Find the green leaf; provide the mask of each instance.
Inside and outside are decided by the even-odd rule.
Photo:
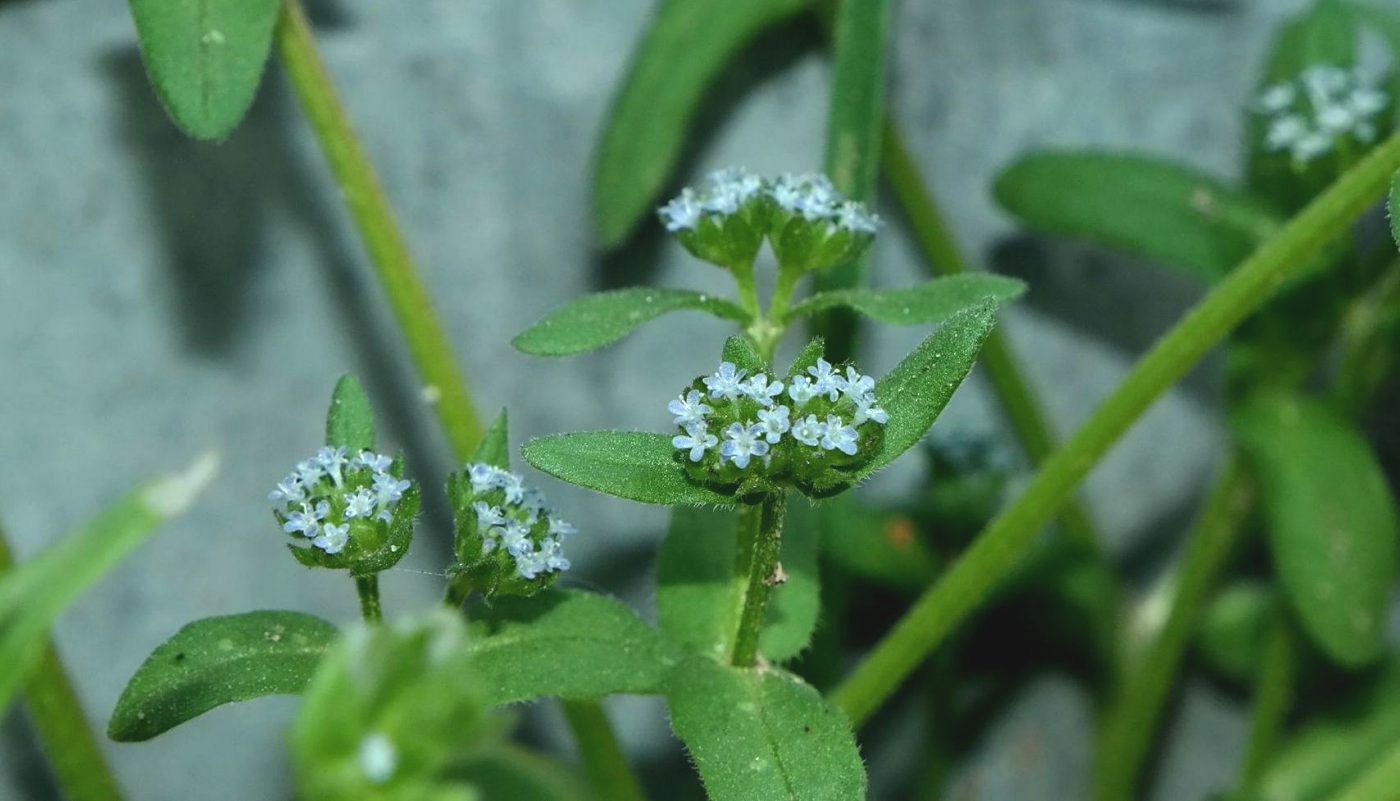
[[[462,757],[451,773],[454,778],[473,786],[484,799],[509,799],[513,801],[593,801],[593,797],[582,780],[564,765],[512,744],[503,743],[474,749]]]
[[[373,412],[369,399],[355,376],[347,374],[339,380],[334,390],[327,416],[326,429],[326,443],[334,447],[344,447],[353,454],[363,450],[374,450],[376,435]]]
[[[533,439],[524,445],[522,452],[527,462],[537,469],[567,482],[600,492],[640,502],[665,505],[710,506],[733,506],[734,499],[693,483],[675,456],[676,452],[667,435],[635,432],[598,431],[562,434]]]
[[[555,311],[515,338],[512,343],[519,351],[536,356],[565,356],[591,351],[618,341],[643,324],[670,312],[681,310],[703,311],[722,319],[747,322],[750,316],[737,305],[725,299],[689,290],[648,288],[631,288],[586,295]]]
[[[620,245],[650,207],[675,167],[696,112],[708,87],[739,49],[765,28],[808,7],[810,0],[667,0],[661,6],[634,54],[629,72],[607,119],[594,169],[593,200],[596,227],[604,247]]]
[[[734,363],[738,369],[753,373],[766,370],[768,366],[749,338],[745,336],[735,335],[727,338],[722,350],[722,360]]]
[[[1251,399],[1235,416],[1233,424],[1260,480],[1271,550],[1286,594],[1311,638],[1334,660],[1346,666],[1364,665],[1378,656],[1383,644],[1385,613],[1396,576],[1397,524],[1395,505],[1383,473],[1365,438],[1345,419],[1317,401],[1271,393]]]
[[[724,511],[680,508],[673,511],[670,530],[659,552],[657,601],[658,621],[663,633],[686,648],[720,659],[726,652],[738,627],[744,585],[734,572],[738,514]],[[760,652],[771,662],[789,661],[807,647],[815,628],[820,604],[816,557],[815,526],[809,506],[794,499],[790,504],[779,558],[789,581],[773,589],[760,642]]]
[[[475,463],[485,463],[504,470],[510,470],[510,454],[508,432],[508,414],[506,409],[502,408],[496,419],[483,437],[472,457],[471,461]]]
[[[268,57],[274,25],[281,5],[279,0],[130,0],[145,67],[157,94],[174,122],[187,134],[197,139],[216,140],[226,137],[244,117],[253,100]]]
[[[108,725],[108,736],[123,743],[148,740],[221,705],[272,695],[299,694],[311,680],[324,654],[337,637],[336,627],[320,618],[292,611],[259,611],[237,615],[207,618],[188,624],[151,654],[124,688]]]
[[[185,511],[217,471],[217,458],[207,454],[185,472],[158,480],[126,496],[90,521],[0,579],[0,710],[4,709],[42,650],[49,625],[80,595],[154,533],[159,525]]]
[[[687,748],[701,776],[710,801],[752,801],[756,799],[791,799],[795,801],[849,801],[866,798],[866,774],[850,725],[843,714],[797,677],[777,669],[739,669],[696,656],[678,668],[669,685],[667,695],[673,730]]]
[[[880,290],[860,288],[818,293],[806,299],[791,309],[785,319],[790,320],[838,307],[848,307],[879,322],[892,325],[913,325],[937,323],[959,311],[989,301],[1000,303],[1016,298],[1024,292],[1025,284],[1018,280],[989,274],[966,274],[932,280],[909,288]]]
[[[856,576],[890,587],[907,591],[916,591],[927,587],[936,576],[939,560],[919,536],[915,522],[905,515],[864,505],[857,501],[852,493],[844,493],[820,506],[821,546],[823,555],[834,564]]]
[[[502,704],[548,697],[587,700],[617,693],[656,694],[675,661],[668,642],[619,601],[594,593],[554,590],[529,598],[499,598],[475,616],[478,633],[469,646],[470,663],[492,704]]]
[[[931,334],[893,370],[877,383],[875,391],[879,404],[889,415],[882,447],[862,473],[864,477],[887,465],[917,443],[927,432],[971,369],[982,344],[995,325],[996,303],[985,302],[979,306],[956,313]]]
[[[1400,246],[1400,171],[1393,177],[1386,208],[1393,240]]]
[[[1087,152],[1039,152],[1023,157],[999,176],[993,189],[998,202],[1032,229],[1047,233],[1082,238],[1110,248],[1118,248],[1188,274],[1209,284],[1219,280],[1282,224],[1275,214],[1246,194],[1184,166],[1149,156]]]

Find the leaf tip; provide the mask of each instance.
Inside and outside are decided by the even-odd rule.
[[[201,455],[185,470],[158,480],[144,491],[142,498],[148,509],[165,518],[172,518],[184,513],[218,473],[220,456],[216,450],[210,450]]]

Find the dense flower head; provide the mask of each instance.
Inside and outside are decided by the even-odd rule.
[[[725,360],[712,375],[699,377],[667,406],[678,432],[671,441],[693,480],[743,494],[790,485],[817,497],[844,489],[881,444],[888,414],[880,408],[874,390],[875,381],[850,366],[837,367],[818,357],[813,364],[798,365],[785,381],[761,371],[751,373]]]
[[[274,505],[274,514],[285,532],[301,542],[292,550],[304,564],[338,568],[349,567],[362,574],[386,569],[406,553],[412,522],[418,506],[417,490],[411,482],[402,478],[402,464],[388,456],[365,450],[351,456],[346,448],[326,446],[293,469],[267,497]]]
[[[1298,165],[1305,165],[1330,153],[1370,144],[1381,134],[1384,123],[1382,112],[1390,106],[1389,99],[1381,87],[1381,77],[1362,69],[1345,69],[1334,65],[1318,64],[1308,68],[1293,80],[1268,86],[1256,97],[1255,108],[1265,121],[1264,143],[1267,151],[1287,153]]]
[[[530,595],[546,587],[571,565],[564,556],[562,542],[576,532],[576,528],[550,508],[541,492],[525,485],[521,476],[489,464],[477,462],[468,464],[449,480],[448,492],[455,508],[457,572],[469,574],[475,586],[487,594]]]
[[[687,188],[657,211],[663,225],[699,258],[730,268],[751,262],[764,238],[770,242],[783,269],[798,272],[816,271],[854,260],[866,249],[882,223],[865,205],[842,197],[825,176],[816,174],[797,175],[785,174],[773,179],[763,179],[737,166],[713,172],[701,188]]]

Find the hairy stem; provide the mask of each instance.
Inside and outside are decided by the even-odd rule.
[[[561,705],[570,726],[575,733],[586,774],[597,798],[612,801],[645,801],[645,794],[631,770],[617,741],[604,711],[597,702],[563,700]]]
[[[456,361],[448,337],[433,308],[430,295],[374,169],[356,135],[317,49],[311,26],[298,0],[286,0],[276,31],[276,45],[287,74],[361,236],[423,382],[436,400],[433,407],[456,453],[473,453],[483,432],[465,377]]]
[[[743,587],[742,601],[731,656],[731,664],[741,667],[753,666],[758,654],[760,637],[772,588],[780,582],[779,556],[786,499],[783,494],[769,494],[760,504],[745,507],[741,515],[734,579]]]
[[[23,683],[22,699],[29,718],[58,785],[68,801],[121,801],[122,797],[114,777],[89,724],[65,667],[51,639],[46,637],[40,657]],[[0,577],[14,566],[3,530],[0,531]]]
[[[382,613],[378,577],[377,575],[355,577],[356,587],[360,602],[362,617],[365,622],[372,623],[379,623],[382,619]]]
[[[1137,659],[1128,668],[1101,725],[1094,798],[1098,801],[1128,801],[1133,798],[1136,781],[1155,738],[1160,713],[1168,697],[1184,653],[1195,632],[1203,608],[1237,540],[1252,503],[1252,490],[1245,472],[1233,455],[1212,491],[1189,538],[1171,598],[1166,621]]]
[[[1243,320],[1265,303],[1286,279],[1344,230],[1383,195],[1400,161],[1399,134],[1385,141],[1332,185],[1226,277],[1139,361],[1124,381],[1062,448],[1048,458],[1019,498],[997,517],[953,566],[918,601],[833,695],[854,721],[863,721],[888,698],[912,671],[1005,578],[1046,523],[1063,508],[1077,486],[1107,451],[1159,396],[1180,379]]]

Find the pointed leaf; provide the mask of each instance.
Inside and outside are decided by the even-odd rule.
[[[593,194],[595,221],[601,242],[609,248],[620,244],[650,209],[673,170],[698,107],[710,84],[740,48],[766,27],[806,9],[810,0],[669,0],[661,5],[635,53],[625,81],[608,117],[595,164]]]
[[[1120,248],[1211,284],[1220,279],[1281,225],[1281,221],[1261,203],[1215,179],[1180,165],[1147,156],[1090,152],[1037,152],[1019,160],[997,178],[994,191],[998,202],[1034,230],[1081,238],[1112,248]]]
[[[863,472],[866,476],[887,465],[918,442],[927,432],[969,372],[983,343],[995,324],[996,304],[986,301],[982,305],[956,313],[928,337],[892,371],[877,382],[875,392],[880,405],[889,415],[883,446]]]
[[[373,412],[369,399],[355,376],[347,374],[339,380],[334,390],[327,416],[326,431],[326,444],[335,447],[344,447],[352,454],[362,450],[371,450],[375,447],[376,435]]]
[[[473,456],[471,461],[477,463],[485,463],[506,470],[510,470],[510,454],[508,432],[508,414],[506,409],[502,408],[496,419],[484,435]]]
[[[1252,399],[1233,419],[1234,427],[1259,476],[1271,550],[1284,590],[1312,639],[1334,660],[1346,666],[1361,666],[1378,656],[1382,649],[1386,611],[1396,577],[1397,523],[1395,504],[1383,473],[1365,438],[1345,419],[1317,401],[1273,393]]]
[[[220,139],[228,135],[244,117],[255,96],[270,49],[274,24],[281,5],[279,0],[129,0],[149,78],[171,118],[187,134],[198,139]]]
[[[153,652],[129,682],[118,701],[108,726],[108,736],[119,742],[146,741],[219,706],[265,696],[299,694],[309,682],[324,654],[337,637],[336,627],[320,618],[292,611],[260,611],[231,616],[206,618],[189,624]]]
[[[722,319],[746,322],[749,316],[743,309],[726,299],[688,290],[648,288],[631,288],[586,295],[553,312],[514,339],[512,343],[519,351],[538,356],[562,356],[588,352],[618,341],[643,324],[667,313],[680,310],[703,311]]]
[[[752,374],[766,370],[768,366],[751,341],[748,337],[736,335],[727,338],[722,350],[722,360],[734,363],[736,367]]]
[[[704,657],[694,657],[677,669],[666,691],[673,730],[688,750],[700,774],[710,801],[752,801],[756,799],[790,799],[794,801],[849,801],[866,797],[866,773],[847,718],[797,677],[777,669],[743,669],[726,666]]]
[[[598,431],[562,434],[533,439],[524,445],[522,452],[527,462],[537,469],[570,483],[600,492],[645,503],[696,506],[733,506],[734,499],[692,482],[679,462],[669,436],[636,432]]]
[[[164,522],[184,512],[217,471],[217,458],[208,454],[183,473],[159,480],[125,497],[73,532],[0,579],[0,710],[4,709],[44,646],[44,636],[51,624],[74,600],[148,538]]]
[[[550,697],[587,700],[618,693],[655,694],[675,662],[669,643],[623,604],[600,594],[569,590],[554,590],[529,598],[498,598],[474,617],[478,635],[470,644],[470,662],[494,705]]]
[[[1024,283],[1015,279],[986,274],[966,274],[932,280],[909,288],[880,290],[861,288],[818,293],[797,304],[786,316],[790,320],[837,307],[848,307],[879,322],[895,325],[937,324],[956,312],[989,301],[1002,303],[1020,296],[1025,290]]]

